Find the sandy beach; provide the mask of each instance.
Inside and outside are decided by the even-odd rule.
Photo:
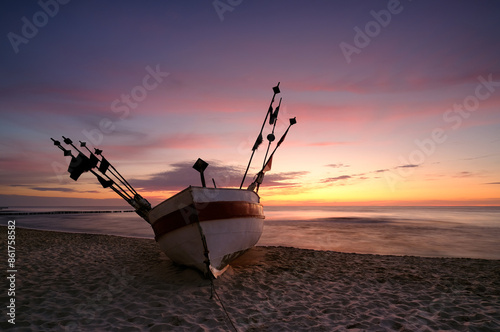
[[[255,247],[235,262],[223,276],[214,281],[216,291],[238,331],[428,331],[443,330],[466,331],[500,331],[500,260],[490,260],[354,254],[279,247]],[[234,331],[219,302],[211,296],[210,282],[193,270],[175,265],[161,252],[154,240],[95,235],[29,230],[16,228],[16,243],[15,326],[9,323],[6,308],[10,300],[7,291],[9,285],[6,280],[0,298],[3,310],[1,329],[14,328],[21,331]],[[1,251],[7,253],[6,228],[2,226]]]

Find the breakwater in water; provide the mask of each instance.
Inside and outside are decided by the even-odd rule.
[[[136,212],[133,210],[103,210],[87,211],[89,210],[81,211],[76,211],[68,210],[66,211],[50,211],[36,212],[14,211],[0,212],[0,216],[5,215],[35,215],[56,214],[80,214],[101,213],[123,213]]]

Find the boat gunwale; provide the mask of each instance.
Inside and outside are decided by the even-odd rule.
[[[259,204],[260,204],[260,196],[254,191],[249,190],[245,189],[233,188],[214,188],[195,186],[191,186],[191,185],[180,191],[168,198],[159,203],[154,207],[152,208],[150,212],[154,210],[164,203],[182,194],[187,191],[191,191],[191,193],[193,189],[213,190],[222,191],[237,191],[242,192],[240,191],[251,192],[257,196]]]

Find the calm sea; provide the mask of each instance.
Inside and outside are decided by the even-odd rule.
[[[282,207],[270,206],[265,208],[266,218],[264,232],[258,244],[262,246],[289,246],[299,248],[347,252],[394,255],[410,255],[440,257],[458,257],[500,259],[500,207],[330,207]],[[150,226],[133,212],[120,212],[129,210],[123,207],[13,207],[0,211],[0,224],[6,225],[9,220],[16,220],[17,227],[47,230],[107,234],[132,237],[153,238],[153,233]],[[32,214],[21,214],[28,212],[75,211],[120,211],[113,213]],[[6,215],[4,213],[18,213]]]

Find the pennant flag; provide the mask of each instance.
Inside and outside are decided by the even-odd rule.
[[[71,161],[68,168],[68,172],[70,173],[70,178],[76,181],[78,180],[82,173],[87,171],[90,170],[89,165],[90,165],[90,161],[88,157],[81,153],[76,157],[72,157]]]
[[[90,156],[89,165],[90,169],[91,169],[96,167],[99,160],[95,155],[91,153]]]
[[[99,181],[103,188],[107,188],[114,184],[115,183],[111,180],[106,180],[102,177],[97,174],[94,173]]]
[[[105,174],[105,173],[109,167],[110,165],[108,161],[103,157],[100,164],[99,169],[100,172],[104,174]]]
[[[274,113],[271,114],[270,121],[270,125],[271,125],[275,124],[277,120],[280,107],[282,99],[281,97],[280,100],[279,104],[275,109]]]
[[[291,126],[297,123],[296,118],[290,118],[289,120],[290,124],[289,126],[282,137],[281,138],[277,144],[277,147],[280,146],[280,145],[284,140]]]
[[[274,112],[271,116],[270,121],[270,125],[276,124],[274,123],[277,121],[279,110],[279,106],[277,107],[276,108]]]
[[[264,173],[271,170],[272,165],[273,155],[271,155],[271,156],[264,167],[262,171]]]
[[[255,151],[260,145],[263,141],[263,138],[261,133],[260,133],[252,149],[252,151]]]
[[[279,147],[284,140],[288,132],[288,129],[287,129],[284,134],[280,139],[278,143],[277,142],[277,147]]]
[[[68,168],[68,172],[70,173],[70,178],[74,180],[76,182],[81,175],[84,172],[83,167],[79,166],[80,162],[78,158],[72,157],[70,164]]]
[[[276,86],[272,88],[274,93],[276,94],[280,93],[280,91],[279,86],[280,82],[278,82],[277,86]]]
[[[268,110],[269,122],[270,125],[273,125],[274,124],[274,120],[275,120],[273,116],[273,109],[271,105]]]

